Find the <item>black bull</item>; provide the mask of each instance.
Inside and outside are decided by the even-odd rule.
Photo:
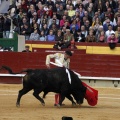
[[[75,73],[69,69],[69,71],[71,78],[71,85],[69,82],[68,75],[65,68],[61,68],[45,69],[29,69],[22,71],[18,73],[13,73],[11,69],[9,67],[3,66],[1,67],[5,69],[11,74],[18,74],[23,72],[27,72],[25,76],[23,78],[23,88],[19,91],[17,100],[16,105],[19,106],[20,106],[20,101],[22,96],[28,92],[33,89],[34,90],[33,95],[36,98],[43,104],[41,105],[45,105],[45,103],[43,99],[38,95],[43,91],[44,93],[43,97],[45,97],[48,92],[52,92],[59,93],[61,94],[61,98],[58,105],[61,105],[66,96],[69,100],[73,103],[71,104],[76,104],[73,99],[72,96],[73,96],[77,103],[78,104],[82,104],[83,102],[84,97],[86,92],[86,87],[84,87],[81,81]]]

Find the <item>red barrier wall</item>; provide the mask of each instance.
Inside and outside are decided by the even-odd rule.
[[[120,77],[119,70],[120,72],[120,56],[118,55],[107,55],[91,54],[87,54],[86,55],[85,50],[74,50],[74,53],[72,57],[71,56],[71,61],[70,68],[75,71],[79,73],[83,76],[91,76],[108,77]],[[8,66],[12,68],[14,72],[18,72],[25,69],[30,68],[46,68],[45,63],[46,55],[54,52],[55,51],[51,49],[47,49],[48,52],[46,52],[46,49],[41,49],[40,52],[23,53],[21,52],[0,52],[0,66],[4,65]],[[4,73],[7,71],[0,71],[0,73]],[[52,50],[51,52],[48,50]]]

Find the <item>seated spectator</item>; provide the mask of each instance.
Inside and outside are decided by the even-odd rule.
[[[41,32],[40,30],[40,35],[39,40],[42,41],[46,41],[46,36],[43,30]]]
[[[111,33],[111,36],[107,38],[107,42],[109,45],[110,49],[114,49],[116,47],[116,43],[118,43],[118,39],[115,37],[115,33]]]
[[[68,16],[72,17],[73,16],[75,15],[75,10],[73,9],[73,5],[70,5],[68,12]]]
[[[105,33],[106,37],[108,38],[111,34],[112,33],[114,32],[113,29],[112,25],[108,25],[108,29]]]
[[[52,47],[58,49],[60,50],[62,45],[63,45],[63,38],[62,31],[60,30],[58,30],[56,37],[55,35],[55,40],[56,42],[54,46]]]
[[[63,16],[64,12],[63,5],[61,4],[60,3],[59,10],[57,13],[61,16]]]
[[[29,40],[34,40],[35,41],[39,40],[39,36],[38,31],[36,28],[33,33],[30,34],[30,36]]]
[[[98,30],[100,25],[102,25],[102,23],[98,17],[94,20],[96,21],[93,21],[92,25],[94,28],[96,32]]]
[[[107,43],[118,43],[118,39],[115,37],[115,33],[114,32],[112,33],[111,34],[107,39]]]
[[[66,29],[66,33],[64,35],[64,41],[63,39],[64,44],[62,45],[60,49],[67,48],[71,45],[71,41],[74,41],[74,37],[73,34],[70,33],[70,29]]]
[[[118,26],[116,31],[115,32],[115,36],[118,40],[118,43],[120,43],[120,26]]]
[[[21,30],[21,35],[24,35],[25,36],[25,40],[29,40],[29,37],[31,33],[31,30],[28,24],[26,24],[28,23],[24,24],[22,29]]]
[[[82,33],[81,35],[81,31],[80,28],[77,32],[76,36],[75,37],[75,42],[85,42],[85,37]]]
[[[88,31],[86,30],[84,25],[82,25],[81,28],[81,33],[84,37],[85,39],[87,37],[88,33]]]
[[[86,20],[84,25],[86,30],[89,32],[90,25],[90,21],[88,20]]]
[[[32,18],[30,18],[30,25],[32,23],[32,19],[33,19],[38,23],[36,24],[40,24],[40,18],[37,17],[37,13],[35,12],[33,13],[32,14]]]
[[[103,30],[103,26],[101,24],[96,32],[96,35],[95,35],[97,39],[101,31],[105,31]]]
[[[94,35],[93,36],[93,31],[90,31],[88,36],[87,36],[85,41],[88,42],[96,42],[96,39]]]
[[[60,28],[62,28],[63,27],[66,20],[66,16],[64,14],[62,18],[60,21]]]
[[[77,30],[74,28],[77,26],[73,25],[71,27],[70,34],[71,32],[74,36],[74,39],[77,34]]]
[[[75,41],[71,41],[71,43],[69,47],[67,48],[73,49],[77,49],[76,44],[75,46]]]
[[[109,18],[104,21],[106,22],[103,22],[103,27],[104,31],[107,31],[109,26],[111,25],[112,27],[112,23]]]
[[[77,23],[76,19],[74,19],[71,24],[70,27],[70,29],[71,31],[74,26],[75,30],[78,30],[79,28],[79,27]]]
[[[70,29],[70,24],[68,20],[67,19],[64,23],[64,26],[63,27],[67,28],[65,29]]]
[[[49,33],[46,38],[46,41],[55,41],[55,35],[53,34],[53,30],[50,30]]]
[[[25,45],[25,50],[21,51],[24,52],[31,52],[30,49],[31,48],[27,45],[26,47]]]
[[[59,28],[59,27],[56,26],[56,24],[52,24],[51,27],[52,31],[53,29],[53,34],[56,35]]]
[[[49,29],[47,28],[47,24],[43,24],[42,28],[40,29],[43,30],[45,35],[48,35]]]
[[[101,31],[98,37],[98,40],[96,41],[101,42],[106,42],[106,38],[105,33],[104,31]]]
[[[35,24],[34,22],[32,26],[31,24],[31,32],[34,32],[34,30],[37,30],[39,34],[39,26],[35,21]]]

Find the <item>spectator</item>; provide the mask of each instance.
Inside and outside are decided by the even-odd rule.
[[[50,29],[47,28],[47,24],[43,24],[41,31],[42,30],[43,30],[45,35],[47,36],[49,32],[48,30]]]
[[[72,17],[73,16],[75,15],[75,10],[73,9],[73,5],[70,5],[70,10],[68,10],[68,16]]]
[[[112,33],[110,37],[108,37],[107,42],[109,45],[110,49],[115,49],[116,45],[117,42],[118,44],[118,40],[115,36],[115,33]]]
[[[52,24],[50,28],[53,30],[53,34],[56,35],[59,28],[56,24]]]
[[[75,28],[76,31],[77,29],[78,31],[79,27],[77,23],[76,19],[74,19],[71,24],[70,26],[70,30],[72,30],[72,28]]]
[[[33,16],[33,13],[36,12],[35,7],[33,4],[31,4],[29,9],[27,13],[29,13],[27,15],[30,20]]]
[[[74,36],[75,38],[75,42],[85,42],[85,36],[82,34],[81,33],[80,29],[76,32],[78,33]]]
[[[6,13],[5,15],[4,13],[4,17],[3,30],[3,38],[9,38],[10,30],[11,25],[11,21],[10,16]]]
[[[37,29],[37,30],[39,34],[40,29],[39,31],[39,27],[38,23],[34,22],[32,23],[31,26],[31,32],[35,32],[33,31]],[[33,20],[34,21],[34,17]]]
[[[43,30],[41,32],[40,30],[40,35],[39,40],[42,41],[46,41],[46,36]]]
[[[31,52],[30,48],[31,47],[27,45],[26,47],[25,45],[25,50],[21,51],[24,52]]]
[[[35,20],[37,24],[40,24],[40,18],[37,17],[37,13],[35,12],[33,13],[32,14],[32,18],[30,18],[30,23],[31,25],[33,18]]]
[[[66,29],[66,34],[64,34],[64,41],[63,39],[64,44],[60,47],[62,48],[60,49],[67,48],[71,45],[71,41],[74,41],[74,37],[73,34],[70,33],[70,29]]]
[[[84,25],[82,25],[81,28],[81,35],[85,37],[82,38],[86,38],[88,34],[88,31],[86,30]]]
[[[108,29],[109,24],[110,25],[113,26],[112,20],[111,22],[109,18],[105,18],[107,19],[103,22],[103,26],[105,33]]]
[[[25,40],[29,40],[29,37],[31,33],[31,30],[28,24],[26,24],[28,23],[24,24],[23,28],[21,30],[21,35],[24,35],[25,36]]]
[[[67,48],[72,49],[74,49],[72,50],[77,49],[76,44],[75,46],[75,41],[71,41],[71,45]]]
[[[98,42],[106,42],[106,38],[104,30],[103,32],[102,30],[98,36]]]
[[[115,37],[115,33],[114,32],[112,33],[111,34],[107,39],[107,43],[118,43],[118,39]]]
[[[98,18],[96,18],[95,21],[93,21],[92,25],[94,28],[96,32],[98,30],[100,25],[102,25],[102,23],[100,19]]]
[[[59,11],[57,13],[61,16],[65,15],[64,14],[64,11],[63,6],[64,5],[60,4]]]
[[[86,20],[84,25],[86,30],[89,31],[89,29],[91,25],[90,26],[90,21],[88,20]]]
[[[118,43],[120,43],[120,26],[118,26],[116,31],[115,32],[115,36],[118,40]]]
[[[60,28],[62,28],[63,27],[66,20],[66,16],[64,15],[63,15],[61,20],[60,21]]]
[[[91,26],[92,22],[92,18],[88,13],[88,11],[84,11],[84,16],[82,16],[88,18],[84,21],[89,20]]]
[[[39,40],[39,36],[38,31],[37,29],[34,29],[34,32],[30,34],[30,36],[29,40],[38,41]]]
[[[24,25],[25,24],[29,24],[29,22],[27,18],[28,17],[23,17],[21,22],[20,25],[21,30],[22,29]]]
[[[96,32],[96,35],[95,35],[97,39],[101,31],[105,31],[103,30],[103,26],[101,24]]]
[[[81,4],[83,8],[82,0],[81,2],[81,0],[77,0],[75,6],[74,5],[75,9],[79,9],[79,7]]]
[[[3,25],[4,19],[1,13],[0,16],[0,38],[3,38]]]
[[[87,36],[85,41],[88,42],[96,42],[96,39],[94,35],[93,36],[93,31],[90,31],[88,36]]]
[[[56,37],[55,35],[55,40],[56,42],[53,47],[54,48],[61,50],[61,46],[65,43],[63,43],[63,38],[62,31],[60,30],[58,30]]]
[[[63,27],[67,28],[65,29],[70,29],[70,24],[68,20],[66,20]]]
[[[51,0],[49,0],[45,3],[49,6],[47,7],[52,6],[53,9],[54,7],[54,2]]]
[[[39,19],[41,19],[45,13],[45,11],[42,4],[41,4],[38,6],[39,10],[37,11],[37,15]]]
[[[109,24],[108,29],[105,34],[107,38],[113,33],[114,33],[112,26],[113,25],[110,25]]]
[[[54,36],[53,31],[52,28],[49,32],[49,33],[46,38],[46,41],[55,41],[55,34]]]
[[[94,17],[94,13],[91,7],[88,7],[87,9],[89,16],[93,18]]]
[[[53,18],[49,19],[48,22],[48,28],[50,28],[52,24],[56,24],[56,26],[59,26],[59,20],[58,20],[56,15],[53,15]]]
[[[77,34],[77,32],[78,28],[76,31],[76,27],[77,26],[73,25],[71,27],[70,34],[71,32],[74,36],[74,39]]]

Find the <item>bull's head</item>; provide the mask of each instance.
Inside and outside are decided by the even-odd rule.
[[[82,104],[84,99],[85,93],[80,91],[77,91],[73,93],[73,96],[77,103],[78,104]]]

